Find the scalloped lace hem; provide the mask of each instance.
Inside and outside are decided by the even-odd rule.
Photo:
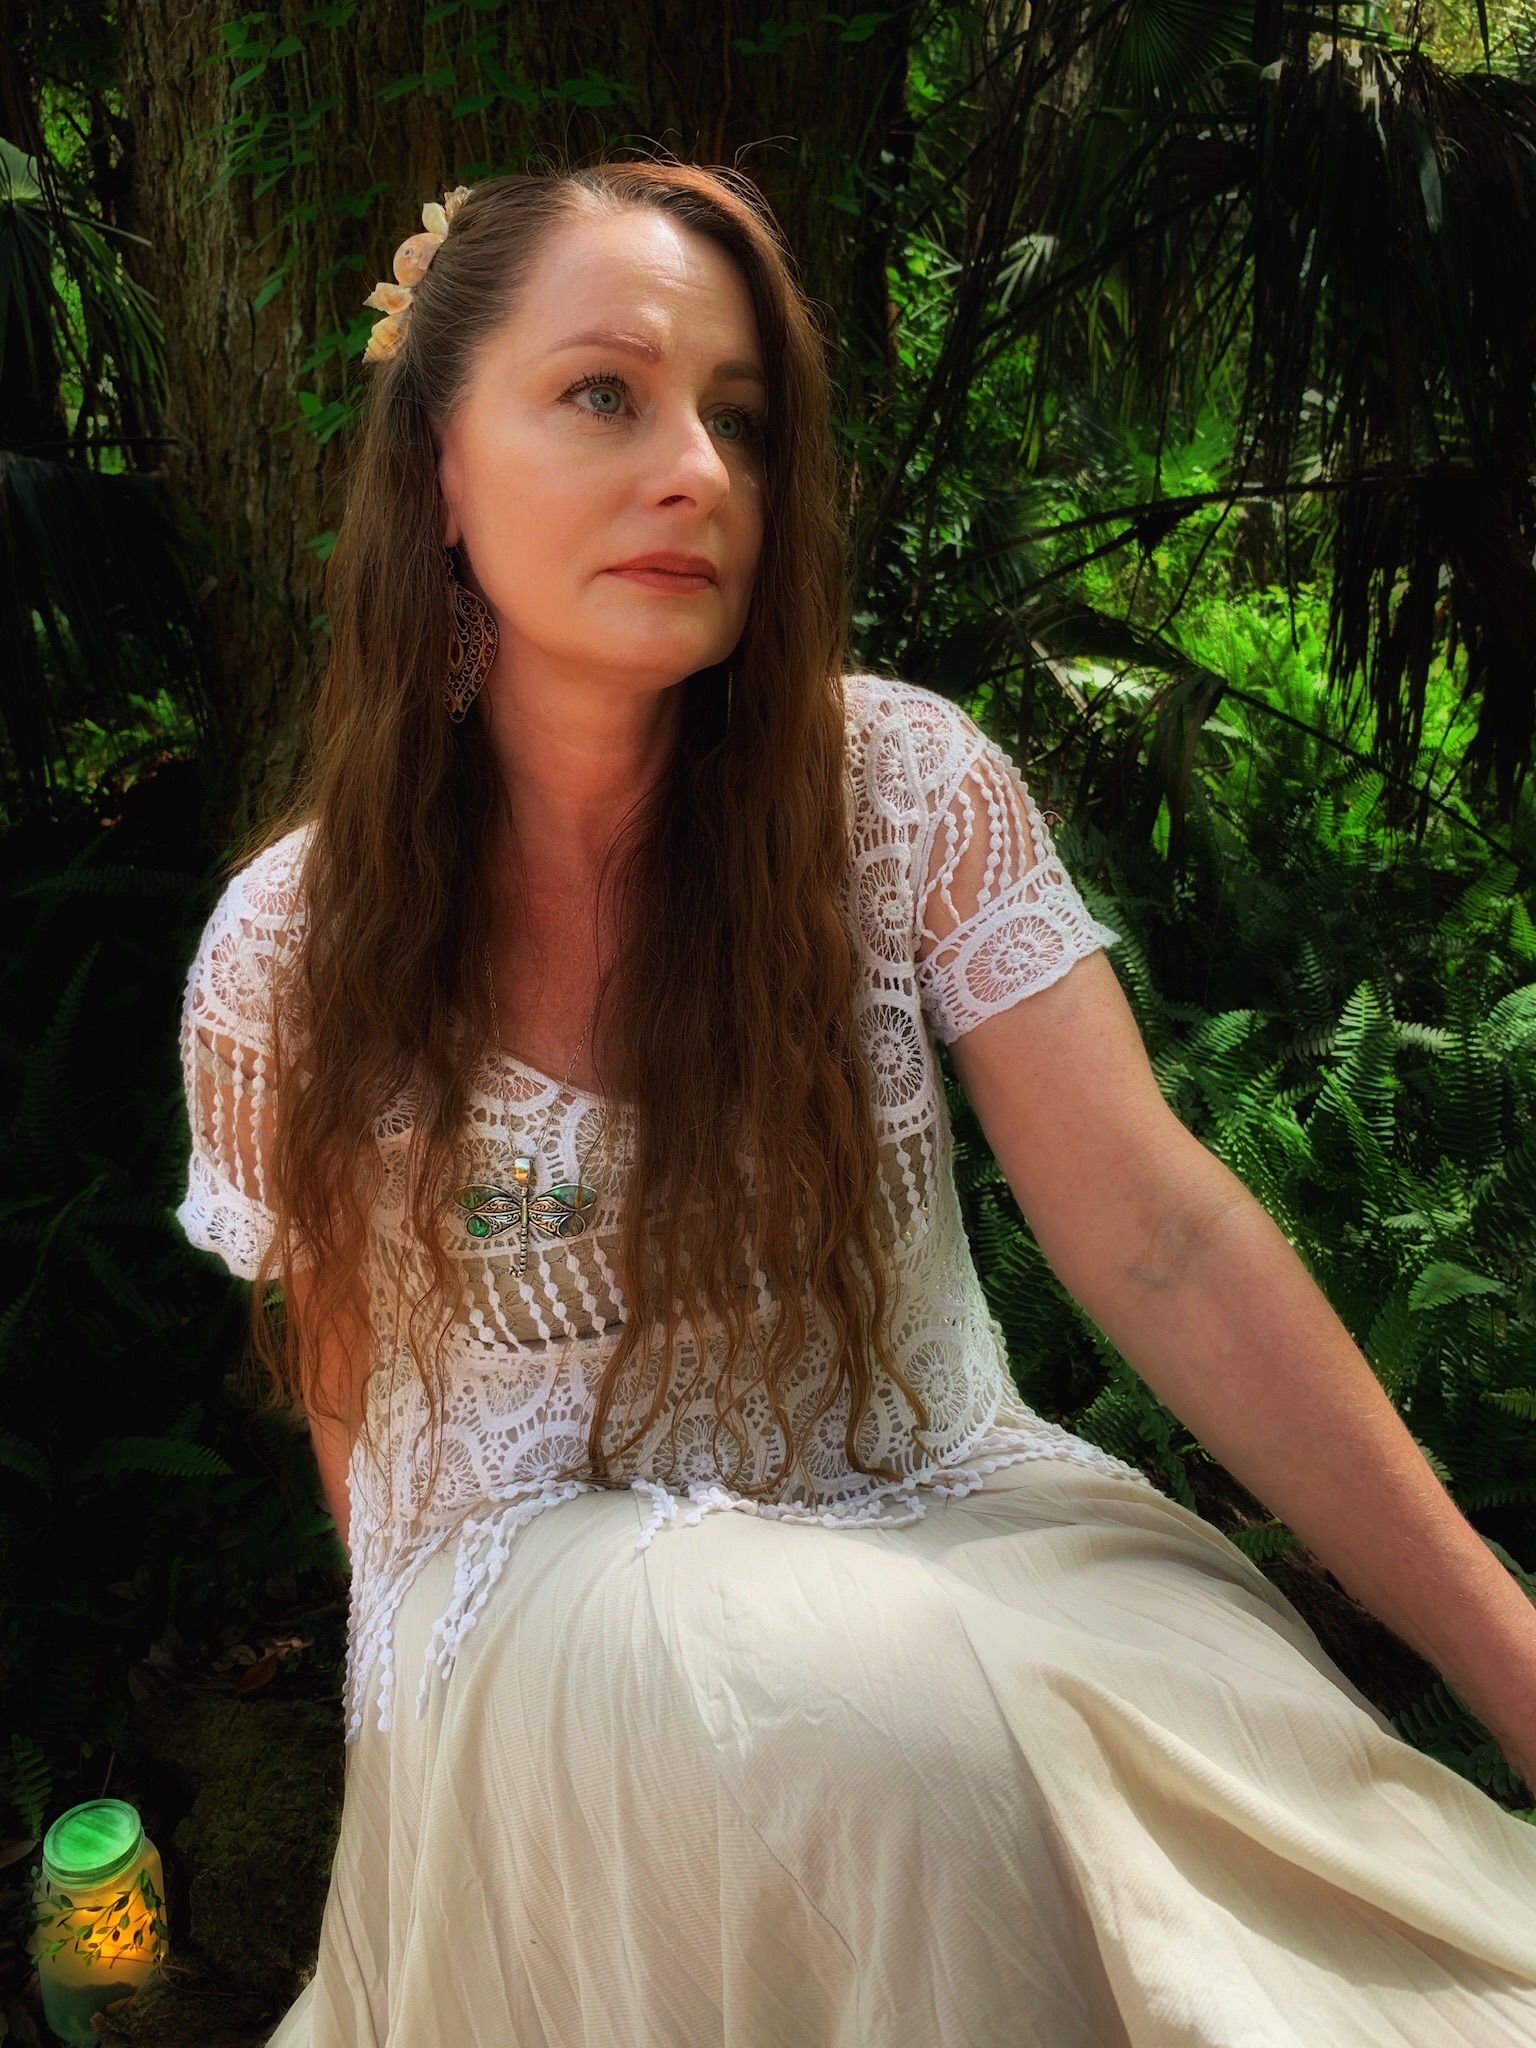
[[[273,1228],[273,1216],[263,1203],[215,1175],[201,1156],[194,1152],[190,1159],[187,1191],[173,1215],[190,1244],[218,1255],[238,1278],[253,1281]],[[301,1252],[292,1260],[296,1271],[307,1267],[311,1260]]]
[[[376,1727],[385,1733],[393,1727],[395,1616],[423,1563],[457,1539],[453,1591],[427,1642],[415,1703],[416,1719],[424,1717],[434,1668],[446,1685],[455,1667],[459,1651],[500,1575],[516,1532],[537,1515],[581,1493],[616,1490],[589,1479],[538,1484],[466,1518],[462,1523],[389,1544],[387,1529],[365,1528],[354,1551],[345,1700],[347,1745],[361,1734],[369,1678],[378,1670]],[[980,1489],[990,1474],[1029,1459],[1068,1460],[1157,1491],[1140,1470],[1059,1426],[1042,1421],[1029,1430],[1006,1426],[989,1431],[962,1461],[876,1484],[841,1501],[820,1505],[760,1501],[716,1483],[695,1481],[681,1497],[654,1480],[636,1476],[628,1489],[649,1496],[650,1507],[633,1549],[643,1553],[664,1526],[696,1526],[709,1514],[735,1510],[782,1521],[827,1526],[901,1526],[925,1517],[926,1497],[958,1499]]]

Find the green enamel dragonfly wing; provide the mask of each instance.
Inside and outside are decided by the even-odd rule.
[[[597,1200],[597,1190],[578,1183],[558,1183],[535,1197],[487,1184],[469,1185],[458,1190],[456,1198],[463,1216],[466,1233],[472,1238],[487,1241],[524,1222],[525,1204],[527,1225],[548,1237],[566,1239],[583,1233]]]
[[[561,1238],[574,1237],[584,1231],[597,1198],[597,1190],[573,1183],[558,1183],[529,1201],[529,1215],[534,1226],[549,1235]]]

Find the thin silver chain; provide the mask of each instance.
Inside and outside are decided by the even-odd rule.
[[[495,1049],[500,1050],[499,1020],[495,998],[491,951],[488,940],[483,948],[492,1019],[492,1039]],[[573,1054],[561,1087],[562,1090],[569,1087],[571,1075],[590,1029],[596,1005],[589,1017]],[[543,1144],[558,1097],[557,1093],[556,1101],[552,1102],[537,1144],[529,1149],[532,1156],[541,1157]],[[582,1184],[584,1162],[578,1162],[577,1183]]]

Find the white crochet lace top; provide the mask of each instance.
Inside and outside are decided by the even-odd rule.
[[[1001,1465],[1032,1458],[1073,1459],[1151,1485],[1136,1469],[1028,1408],[1016,1389],[970,1253],[953,1179],[951,1131],[933,1038],[948,1042],[1062,976],[1076,960],[1119,936],[1089,915],[1011,758],[951,701],[905,681],[858,673],[845,678],[850,851],[847,900],[863,944],[862,1038],[870,1056],[897,1298],[897,1356],[929,1405],[929,1452],[911,1441],[912,1410],[884,1375],[858,1443],[866,1461],[902,1475],[885,1481],[853,1471],[845,1457],[846,1395],[823,1416],[800,1463],[765,1500],[734,1492],[713,1460],[708,1361],[677,1359],[675,1408],[606,1483],[633,1486],[646,1502],[637,1551],[660,1530],[727,1509],[834,1527],[920,1518],[926,1499],[965,1495]],[[578,1179],[578,1159],[602,1187],[586,1232],[565,1240],[529,1232],[524,1275],[517,1276],[516,1233],[462,1244],[472,1306],[451,1332],[436,1487],[424,1504],[426,1400],[406,1347],[378,1340],[400,1266],[426,1271],[403,1223],[408,1101],[375,1127],[385,1178],[371,1220],[369,1259],[375,1345],[366,1394],[373,1450],[358,1436],[349,1471],[352,1567],[345,1704],[347,1742],[356,1740],[371,1691],[381,1730],[391,1726],[394,1613],[423,1560],[450,1544],[457,1548],[453,1592],[429,1642],[415,1701],[422,1714],[434,1666],[445,1681],[523,1523],[600,1481],[554,1476],[584,1457],[594,1395],[626,1309],[611,1260],[626,1172],[626,1107],[555,1080],[490,1047],[474,1077],[466,1154],[474,1179],[505,1186],[508,1154],[537,1147],[536,1189]],[[273,962],[301,928],[302,826],[232,877],[206,926],[187,980],[180,1038],[192,1139],[187,1192],[176,1214],[189,1239],[250,1279],[271,1232],[261,1161],[267,1001]],[[823,1387],[830,1342],[813,1338],[788,1403],[809,1410]],[[762,1463],[732,1470],[749,1485],[768,1479],[782,1460],[782,1438],[767,1424]],[[758,1303],[772,1307],[759,1268]]]

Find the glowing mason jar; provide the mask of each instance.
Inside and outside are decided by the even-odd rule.
[[[46,2022],[62,2042],[89,2048],[98,2040],[90,2016],[135,1995],[158,1974],[166,1943],[161,1856],[144,1832],[137,1810],[125,1801],[103,1797],[67,1809],[46,1832],[34,1889],[34,1923],[28,1946],[37,1963]]]

